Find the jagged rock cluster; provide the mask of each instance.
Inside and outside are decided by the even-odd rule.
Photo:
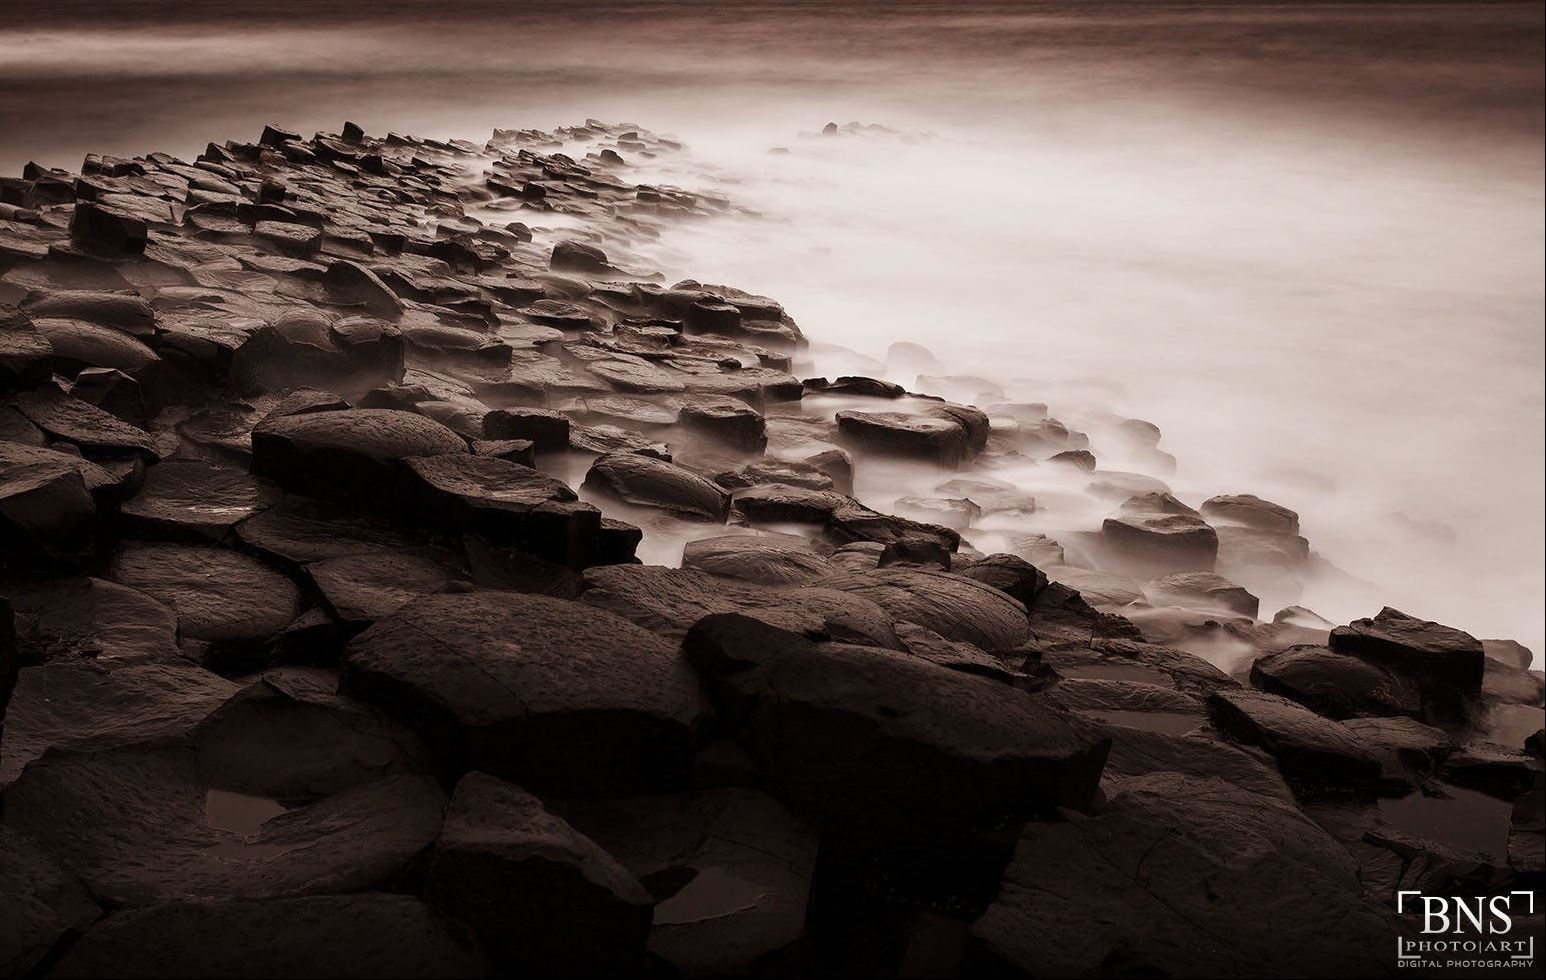
[[[922,366],[916,391],[875,377],[798,378],[805,338],[777,302],[725,286],[657,283],[633,251],[669,223],[733,210],[731,202],[627,180],[629,161],[681,151],[671,139],[595,122],[553,134],[497,130],[489,145],[265,130],[257,143],[212,145],[197,159],[88,157],[79,175],[33,167],[0,187],[0,975],[1025,975],[1364,975],[1388,970],[1396,887],[1475,895],[1542,883],[1541,677],[1518,644],[1483,640],[1391,610],[1338,628],[1295,606],[1262,623],[1259,590],[1300,576],[1312,555],[1292,511],[1251,496],[1218,496],[1191,508],[1154,477],[1102,469],[1088,438],[1033,404],[967,398],[992,383],[935,374],[928,353],[898,344],[892,358]],[[987,555],[971,544],[983,520],[1035,513],[1035,496],[1003,475],[1030,462],[1075,475],[1110,506],[1101,526],[1055,539],[1029,532]],[[933,495],[903,496],[889,514],[854,497],[855,474],[874,461],[908,460],[938,477]],[[1127,455],[1167,462],[1152,424],[1122,419],[1113,429]],[[1220,634],[1256,652],[1232,675],[1190,651]],[[646,533],[687,538],[680,568],[637,562]]]

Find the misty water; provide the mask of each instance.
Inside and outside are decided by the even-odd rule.
[[[15,174],[26,161],[77,168],[85,152],[196,154],[209,139],[253,139],[266,121],[310,133],[354,120],[370,131],[485,140],[494,126],[551,128],[591,117],[632,121],[682,138],[691,156],[645,166],[639,175],[723,194],[756,213],[679,226],[645,253],[666,278],[726,282],[780,299],[813,341],[816,371],[877,373],[892,341],[923,343],[955,374],[975,374],[1094,432],[1114,415],[1155,422],[1179,468],[1163,477],[1189,503],[1216,493],[1255,493],[1298,510],[1313,548],[1342,572],[1312,581],[1302,601],[1335,622],[1374,613],[1380,604],[1543,649],[1543,184],[1540,4],[886,3],[267,3],[73,3],[8,0],[0,30],[0,171]],[[887,473],[860,476],[861,497],[885,506]],[[817,135],[828,120],[889,127],[835,138]]]

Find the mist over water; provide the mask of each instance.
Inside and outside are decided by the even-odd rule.
[[[347,117],[371,130],[484,140],[494,126],[547,128],[596,116],[674,132],[691,147],[691,158],[642,164],[642,176],[725,194],[758,214],[676,227],[643,256],[667,277],[729,283],[780,299],[812,340],[815,373],[878,373],[892,341],[923,343],[955,374],[976,374],[1090,432],[1103,469],[1133,469],[1099,433],[1115,415],[1154,421],[1179,469],[1161,476],[1189,503],[1216,493],[1255,493],[1298,510],[1314,550],[1348,574],[1314,581],[1302,601],[1334,622],[1374,613],[1379,601],[1486,636],[1515,637],[1541,653],[1543,645],[1543,316],[1542,7],[1538,4],[849,3],[335,4],[62,4],[12,0],[0,38],[0,171],[15,174],[26,160],[76,168],[85,152],[196,154],[209,139],[254,138],[265,122],[334,132]],[[860,473],[860,496],[880,507],[914,488],[905,474]],[[821,138],[826,121],[879,123],[895,131]],[[1055,476],[1022,474],[1042,494]]]

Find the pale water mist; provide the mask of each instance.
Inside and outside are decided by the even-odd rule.
[[[727,282],[780,299],[813,340],[813,371],[883,373],[886,347],[899,339],[925,344],[952,374],[974,374],[1088,432],[1104,468],[1145,471],[1100,434],[1116,415],[1156,422],[1179,468],[1159,475],[1191,504],[1214,493],[1257,493],[1298,510],[1314,550],[1344,573],[1312,581],[1302,601],[1335,622],[1373,613],[1382,602],[1477,633],[1543,646],[1543,238],[1540,4],[911,3],[272,4],[260,15],[230,3],[13,3],[0,36],[0,170],[14,174],[27,159],[76,168],[85,152],[195,154],[207,139],[252,138],[270,120],[307,132],[355,120],[370,130],[485,139],[494,126],[546,128],[597,116],[672,131],[691,147],[690,158],[644,165],[643,177],[716,191],[759,213],[677,227],[644,256],[667,277]],[[927,488],[879,471],[861,475],[860,495],[878,506]],[[1048,530],[1099,526],[1100,508],[1049,507]],[[1015,476],[1052,503],[1060,477],[1043,469]],[[819,136],[827,121],[881,124],[891,130]]]

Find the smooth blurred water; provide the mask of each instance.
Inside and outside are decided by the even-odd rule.
[[[677,132],[693,149],[693,167],[668,176],[728,191],[766,217],[684,226],[650,252],[668,275],[730,282],[780,298],[814,339],[880,356],[891,340],[918,340],[958,370],[986,374],[1071,416],[1107,409],[1153,420],[1182,465],[1172,482],[1187,498],[1251,491],[1299,509],[1315,549],[1374,588],[1326,587],[1306,600],[1335,621],[1372,613],[1373,598],[1486,635],[1516,637],[1540,651],[1543,643],[1543,317],[1542,8],[1540,4],[868,3],[266,3],[72,3],[8,0],[0,27],[0,171],[13,173],[28,159],[75,168],[86,151],[195,153],[208,139],[251,138],[270,120],[308,132],[355,120],[370,130],[483,139],[494,126],[550,127],[599,116]],[[882,123],[915,137],[801,138],[829,120]]]

